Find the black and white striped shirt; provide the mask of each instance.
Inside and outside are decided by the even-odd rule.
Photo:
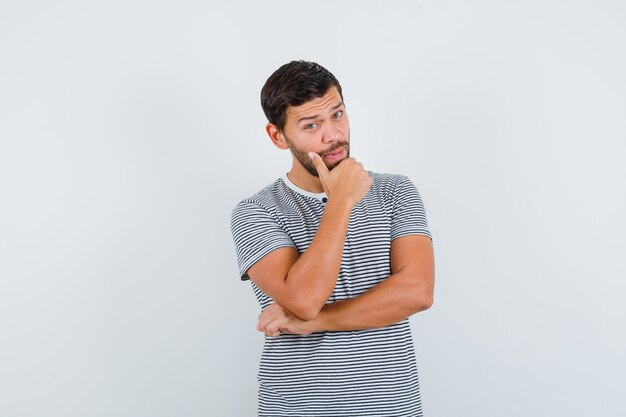
[[[316,416],[377,416],[409,417],[422,415],[417,369],[409,321],[405,320],[379,329],[315,333],[308,335],[284,335],[274,338],[266,337],[259,370],[259,416],[311,417]],[[424,208],[418,191],[407,177],[398,175],[370,173],[373,183],[366,196],[352,209],[339,274],[335,288],[328,303],[357,296],[384,280],[390,275],[390,249],[392,240],[402,236],[417,234],[430,236]],[[253,196],[240,202],[232,212],[232,228],[241,279],[248,280],[247,270],[270,252],[281,247],[294,247],[301,253],[306,251],[314,237],[324,210],[326,198],[325,193],[311,193],[297,187],[285,175]],[[263,309],[273,301],[252,282],[253,291]]]

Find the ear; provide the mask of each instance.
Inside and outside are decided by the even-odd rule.
[[[284,136],[277,126],[269,122],[266,126],[266,131],[271,140],[274,145],[280,149],[285,150],[283,149],[288,149],[288,146]]]

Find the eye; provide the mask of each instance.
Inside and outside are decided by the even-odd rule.
[[[343,111],[336,111],[338,112],[334,113],[333,118],[337,119],[342,117],[343,113]]]
[[[310,124],[306,124],[304,127],[305,130],[311,130],[315,129],[318,125],[317,123],[308,123]]]

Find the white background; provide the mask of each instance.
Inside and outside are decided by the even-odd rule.
[[[353,154],[372,171],[408,174],[420,190],[428,212],[438,263],[435,307],[412,318],[426,415],[432,417],[475,416],[625,416],[626,228],[626,4],[622,1],[266,1],[231,2],[187,1],[1,1],[0,10],[0,417],[68,417],[253,416],[256,409],[256,370],[263,338],[254,329],[259,310],[248,283],[239,282],[229,224],[231,207],[289,170],[289,153],[276,150],[265,135],[258,94],[264,81],[278,66],[293,59],[317,60],[340,79],[351,120]]]

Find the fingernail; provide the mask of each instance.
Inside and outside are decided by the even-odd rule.
[[[312,161],[315,157],[315,156],[313,152],[309,152],[308,155]]]

